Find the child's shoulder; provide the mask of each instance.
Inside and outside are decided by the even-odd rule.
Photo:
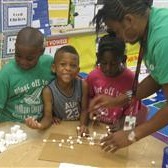
[[[85,80],[77,76],[74,80],[75,83],[83,84],[81,83]]]
[[[103,71],[99,70],[101,69],[97,67],[91,71],[88,75],[88,76],[95,75],[101,75],[99,74]]]
[[[94,80],[100,78],[102,78],[104,75],[101,70],[100,68],[95,68],[95,69],[91,71],[88,75],[86,79],[89,80]]]
[[[15,60],[13,59],[12,58],[9,62],[4,65],[3,66],[0,71],[1,72],[5,72],[8,71],[6,72],[10,72],[15,68],[16,68],[15,64]],[[11,71],[9,71],[9,70],[10,70]]]
[[[135,73],[130,69],[126,67],[124,70],[124,74],[129,76],[133,76],[134,78]]]
[[[83,87],[84,84],[85,86],[85,79],[79,78],[81,77],[76,77],[74,80],[75,87],[79,87],[79,88]]]
[[[41,55],[39,61],[43,63],[52,62],[53,63],[54,58],[50,55],[46,54],[42,54],[44,55]]]

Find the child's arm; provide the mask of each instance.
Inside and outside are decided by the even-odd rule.
[[[42,92],[43,103],[44,105],[44,110],[43,110],[44,112],[43,117],[39,123],[38,121],[33,119],[34,118],[27,118],[25,121],[27,126],[31,127],[29,128],[38,129],[45,129],[49,127],[52,123],[52,95],[51,90],[47,87],[45,87]]]
[[[81,107],[82,109],[80,118],[80,122],[81,132],[80,130],[81,134],[83,132],[88,132],[88,127],[87,129],[89,118],[89,114],[87,110],[88,106],[88,86],[86,81],[82,80],[82,100]]]

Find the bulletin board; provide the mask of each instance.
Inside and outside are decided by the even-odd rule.
[[[67,44],[72,45],[76,48],[80,56],[80,71],[83,72],[88,73],[95,67],[96,59],[96,45],[95,41],[96,39],[95,30],[93,24],[89,29],[90,23],[97,11],[102,7],[102,1],[100,0],[62,0],[48,0],[48,6],[49,13],[51,10],[50,17],[54,14],[51,12],[56,12],[56,17],[57,15],[65,17],[64,19],[56,18],[61,21],[65,21],[62,26],[58,26],[62,33],[58,32],[54,35],[56,26],[50,28],[52,33],[51,36],[47,35],[46,38],[53,39],[52,44],[46,49],[46,53],[54,56],[56,49],[62,46]],[[0,68],[12,58],[14,57],[14,47],[17,31],[13,30],[13,31],[3,33],[4,39],[9,39],[9,41],[0,39],[0,48],[3,48],[0,51]],[[128,45],[127,52],[128,57],[127,64],[129,66],[134,66],[137,59],[138,45],[132,46]],[[44,5],[37,5],[36,11],[36,15],[41,12],[39,11],[44,9]],[[15,33],[16,32],[14,38],[7,38]],[[27,20],[30,20],[31,16],[29,16]],[[58,12],[54,10],[59,9]],[[68,27],[70,23],[71,27]],[[84,27],[80,27],[81,24]],[[44,30],[47,27],[43,27]],[[30,26],[31,23],[28,22]],[[59,12],[63,12],[62,14]],[[47,28],[47,32],[49,32],[48,30]],[[59,40],[56,39],[59,38]]]

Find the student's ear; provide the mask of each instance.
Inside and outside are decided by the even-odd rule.
[[[52,64],[51,69],[52,72],[55,73],[56,73],[55,68],[55,64]]]
[[[42,49],[41,49],[39,54],[42,55],[43,55],[43,54],[45,50],[44,46]]]
[[[125,27],[131,26],[132,27],[135,23],[135,16],[130,14],[127,14],[124,16],[123,23]]]
[[[15,45],[15,51],[16,49],[18,44],[16,42]]]
[[[76,70],[76,75],[78,75],[80,71],[80,67],[79,66],[77,72]]]
[[[80,67],[78,67],[78,74],[80,71]]]

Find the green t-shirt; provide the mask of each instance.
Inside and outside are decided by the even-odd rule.
[[[54,77],[51,71],[51,65],[53,62],[53,58],[50,56],[46,55],[42,55],[39,59],[37,65],[33,68],[29,70],[24,70],[19,67],[18,66],[14,60],[4,66],[0,72],[0,122],[6,121],[10,121],[23,122],[26,117],[31,116],[35,118],[40,118],[42,115],[43,105],[41,97],[41,92],[44,86],[50,82]]]
[[[144,54],[144,60],[147,67],[155,81],[162,85],[163,84],[168,83],[168,9],[162,9],[152,8],[151,11],[150,15],[148,29],[147,44],[146,48],[147,47]]]

